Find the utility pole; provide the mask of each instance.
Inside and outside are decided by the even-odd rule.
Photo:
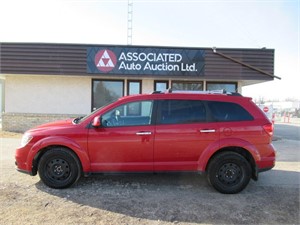
[[[127,24],[127,45],[132,45],[132,24],[133,8],[133,4],[132,0],[128,0],[128,7]]]

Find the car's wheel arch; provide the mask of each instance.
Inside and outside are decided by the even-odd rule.
[[[74,156],[78,159],[80,166],[81,173],[83,172],[83,168],[81,160],[76,152],[70,148],[66,146],[62,145],[50,145],[46,147],[39,150],[35,155],[32,161],[32,175],[36,175],[38,171],[38,165],[40,161],[40,160],[45,153],[52,150],[52,149],[56,149],[61,148],[65,149],[70,152],[74,154]]]
[[[49,137],[50,138],[43,139],[39,141],[34,145],[33,145],[27,158],[27,164],[28,170],[32,171],[32,175],[36,175],[37,173],[37,167],[40,159],[46,151],[51,151],[52,148],[61,147],[67,149],[73,153],[75,154],[79,161],[81,166],[82,172],[88,172],[90,169],[90,161],[88,155],[88,153],[84,150],[78,144],[71,140],[67,138],[61,137],[57,137],[53,138]],[[60,144],[63,143],[65,144]]]
[[[50,187],[60,189],[69,187],[77,182],[82,175],[83,174],[82,170],[82,166],[80,161],[76,153],[68,148],[61,146],[49,146],[49,148],[41,152],[36,164],[37,164],[38,171],[40,178],[43,182],[45,184]]]
[[[252,178],[256,181],[258,177],[257,172],[257,167],[254,159],[252,155],[247,149],[241,147],[231,146],[227,146],[229,147],[225,147],[215,152],[209,159],[204,170],[205,170],[206,173],[209,166],[209,165],[217,155],[226,152],[231,152],[236,153],[244,157],[249,163],[251,167],[252,173]]]
[[[209,164],[213,158],[214,157],[218,154],[226,151],[230,152],[234,152],[239,154],[246,158],[249,163],[250,163],[252,170],[252,178],[256,180],[257,178],[257,170],[256,161],[260,161],[260,156],[258,151],[253,145],[248,142],[244,140],[238,139],[225,139],[218,142],[213,143],[206,148],[202,153],[199,158],[198,163],[198,170],[201,172],[206,172]]]
[[[236,152],[230,151],[223,151],[213,156],[211,160],[208,165],[207,172],[207,178],[209,183],[217,190],[222,193],[227,194],[234,194],[238,193],[246,188],[251,178],[252,172],[251,166],[248,160],[242,155]]]

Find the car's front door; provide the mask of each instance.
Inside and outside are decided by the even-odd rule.
[[[96,172],[114,171],[116,172],[153,171],[153,157],[154,131],[155,127],[151,123],[151,118],[153,103],[152,101],[139,101],[125,104],[115,108],[101,116],[101,127],[97,128],[91,128],[89,132],[88,141],[88,146],[91,165],[91,171]]]

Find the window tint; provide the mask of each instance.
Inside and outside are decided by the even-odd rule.
[[[249,112],[239,105],[235,103],[226,102],[222,102],[211,101],[207,102],[210,110],[215,121],[246,121],[253,120],[253,118]]]
[[[103,115],[101,120],[102,122],[102,126],[107,127],[128,126],[149,125],[151,122],[151,118],[153,102],[151,101],[141,101],[137,102],[134,102],[125,104],[117,107],[111,110]]]
[[[161,104],[160,123],[163,124],[176,124],[191,123],[202,122],[206,121],[206,110],[204,105],[202,101],[186,100],[162,100],[160,106]]]

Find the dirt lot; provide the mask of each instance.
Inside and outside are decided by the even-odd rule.
[[[78,184],[71,188],[62,190],[51,189],[41,183],[38,176],[33,177],[17,172],[14,165],[14,149],[20,144],[20,135],[16,134],[2,133],[0,139],[0,169],[1,173],[0,188],[0,224],[192,224],[196,223],[205,224],[299,224],[299,151],[299,141],[290,141],[280,140],[273,142],[278,150],[278,163],[272,171],[262,173],[258,182],[251,181],[248,187],[241,194],[231,195],[224,195],[217,192],[208,185],[205,176],[164,174],[158,175],[130,175],[124,176],[102,175],[81,179]]]

